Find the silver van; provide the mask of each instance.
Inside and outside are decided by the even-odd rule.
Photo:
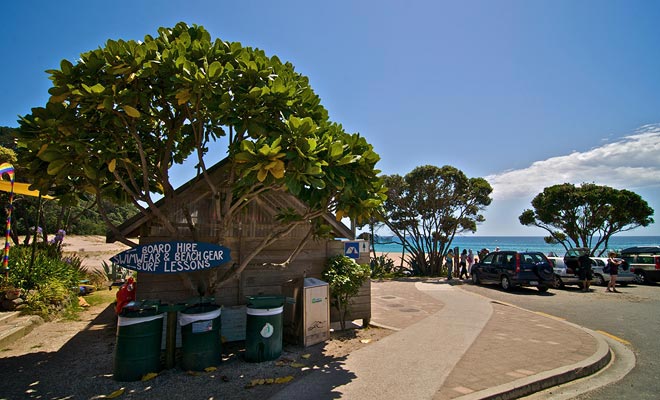
[[[643,246],[641,247],[633,247],[625,249],[621,251],[621,256],[630,266],[631,271],[637,275],[638,279],[641,283],[648,284],[660,281],[660,246]]]

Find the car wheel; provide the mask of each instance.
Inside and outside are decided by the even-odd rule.
[[[507,277],[509,276],[502,276],[501,279],[500,284],[501,288],[505,291],[507,291],[511,290],[511,283],[509,278]]]
[[[540,293],[544,293],[548,291],[549,288],[546,286],[540,286],[537,288]]]
[[[642,272],[636,272],[635,275],[635,282],[640,284],[647,285],[649,284],[649,281],[644,272],[645,271],[640,271]]]
[[[471,273],[471,279],[473,284],[478,285],[480,284],[480,280],[476,271],[473,271],[472,275]]]
[[[598,274],[596,274],[594,279],[596,284],[600,286],[606,286],[607,283],[602,275]]]
[[[558,275],[554,275],[554,287],[557,288],[564,288],[565,285],[564,284],[560,276]]]

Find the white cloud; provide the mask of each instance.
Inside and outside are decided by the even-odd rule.
[[[660,124],[644,126],[631,135],[584,152],[574,152],[570,155],[555,157],[545,160],[535,162],[527,168],[509,171],[484,177],[493,187],[493,200],[501,200],[525,197],[530,200],[546,187],[556,184],[567,183],[580,184],[586,182],[634,191],[638,189],[660,188]]]

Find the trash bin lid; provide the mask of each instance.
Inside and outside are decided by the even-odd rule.
[[[159,301],[149,300],[145,300],[141,301],[133,301],[126,304],[122,309],[119,315],[123,317],[130,318],[140,318],[158,315],[159,311],[158,307],[159,305]]]
[[[329,284],[328,283],[319,279],[311,277],[309,277],[304,279],[304,287],[306,287],[327,286]]]
[[[247,306],[250,308],[257,308],[268,309],[277,308],[283,306],[285,302],[285,296],[275,295],[269,296],[247,296]]]
[[[200,303],[202,304],[197,304],[187,307],[181,311],[181,313],[188,314],[202,314],[218,310],[220,307],[219,305],[208,303]]]

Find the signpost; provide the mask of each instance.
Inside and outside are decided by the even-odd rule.
[[[138,272],[160,274],[168,274],[198,271],[217,267],[231,260],[229,248],[211,243],[199,242],[187,242],[173,241],[152,243],[138,246],[117,254],[110,259],[113,263]]]
[[[344,255],[350,258],[356,259],[360,259],[360,254],[361,252],[365,253],[369,252],[368,251],[367,241],[344,241]]]

